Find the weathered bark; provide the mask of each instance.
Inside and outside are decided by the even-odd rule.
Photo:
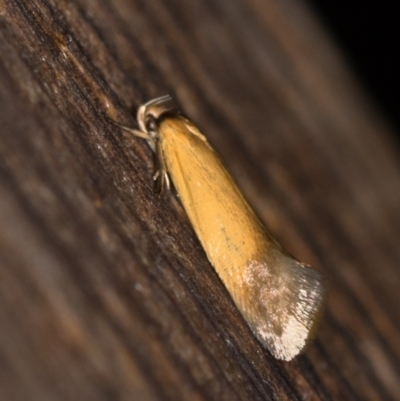
[[[156,0],[0,0],[0,367],[0,400],[296,400],[391,400],[400,399],[400,246],[400,189],[399,148],[390,129],[373,108],[313,15],[297,0],[168,1]],[[168,93],[172,95],[181,109],[195,121],[216,148],[263,220],[291,253],[323,271],[329,278],[329,297],[316,341],[303,355],[288,363],[275,360],[254,338],[207,259],[175,194],[153,195],[153,156],[144,141],[127,136],[107,122],[107,116],[134,127],[130,111],[147,99]]]

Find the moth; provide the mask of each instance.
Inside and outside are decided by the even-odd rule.
[[[258,339],[276,358],[289,361],[302,351],[313,336],[320,316],[325,295],[324,279],[320,273],[290,256],[274,238],[257,216],[214,150],[200,131],[190,120],[165,105],[170,99],[168,95],[151,100],[138,108],[137,114],[138,130],[115,123],[119,127],[148,142],[151,149],[155,152],[158,166],[155,176],[160,188],[169,188],[171,179],[185,210],[210,262],[213,266],[248,324]]]

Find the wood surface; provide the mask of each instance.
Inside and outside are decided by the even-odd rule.
[[[300,0],[167,0],[0,0],[0,401],[102,400],[400,400],[400,149],[393,132],[370,101],[318,20]],[[108,123],[106,116],[135,127],[131,111],[144,101],[168,93],[208,137],[263,220],[279,240],[297,258],[318,268],[328,277],[329,296],[316,340],[304,354],[288,363],[275,360],[253,336],[206,257],[174,192],[155,196],[153,186],[154,157],[144,141],[128,136]]]

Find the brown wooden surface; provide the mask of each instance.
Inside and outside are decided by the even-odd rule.
[[[190,0],[0,0],[0,400],[294,400],[400,400],[400,151],[392,132],[370,104],[321,26],[299,0]],[[322,270],[329,278],[329,298],[316,341],[305,354],[288,363],[272,359],[250,332],[206,258],[174,193],[154,197],[152,184],[153,156],[144,142],[126,136],[106,122],[105,115],[134,126],[130,111],[148,98],[170,93],[180,108],[195,121],[212,142],[266,224],[292,254]]]

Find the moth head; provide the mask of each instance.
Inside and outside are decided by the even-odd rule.
[[[154,140],[158,136],[157,129],[157,120],[167,111],[171,109],[164,104],[172,99],[169,95],[165,95],[151,100],[148,102],[140,106],[137,113],[137,121],[141,131],[146,133]]]

